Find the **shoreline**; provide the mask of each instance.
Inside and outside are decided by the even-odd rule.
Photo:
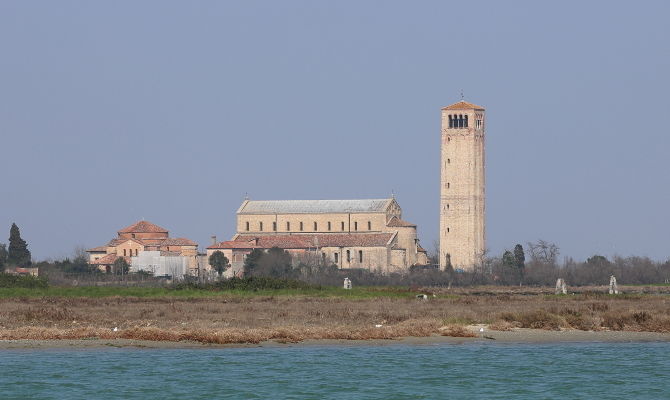
[[[349,340],[345,339],[309,339],[294,343],[283,343],[273,340],[256,343],[213,344],[190,341],[158,341],[127,339],[60,339],[46,340],[22,339],[0,340],[0,351],[20,349],[34,350],[123,348],[128,349],[210,349],[243,348],[276,348],[299,347],[383,346],[406,345],[472,344],[476,343],[525,344],[588,343],[623,343],[670,342],[670,333],[623,331],[588,331],[572,330],[554,331],[534,329],[517,329],[510,331],[498,331],[486,330],[483,335],[475,337],[458,337],[434,335],[421,337],[402,337],[394,339]]]

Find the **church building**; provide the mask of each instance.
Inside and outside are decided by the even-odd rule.
[[[231,262],[232,274],[239,275],[244,263],[244,258],[254,249],[282,248],[292,254],[294,262],[333,264],[343,269],[360,268],[382,273],[405,272],[413,265],[425,265],[427,261],[426,252],[419,244],[416,226],[402,219],[402,210],[394,198],[382,199],[342,200],[287,200],[259,201],[245,200],[237,211],[237,231],[232,240],[214,244],[206,249],[209,257],[214,251],[222,251]]]

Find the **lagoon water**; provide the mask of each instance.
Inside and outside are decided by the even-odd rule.
[[[211,349],[140,349],[118,348],[63,350],[0,350],[0,399],[348,399],[544,399],[599,398],[670,399],[670,343],[590,343],[522,344],[472,343],[462,344],[359,346],[311,346]]]

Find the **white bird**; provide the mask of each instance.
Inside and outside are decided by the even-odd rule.
[[[112,329],[114,330],[112,331],[117,332],[118,331],[118,327],[116,327]]]
[[[376,324],[375,326],[376,328],[380,328],[384,325],[380,324]]]

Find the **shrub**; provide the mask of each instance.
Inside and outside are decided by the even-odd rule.
[[[48,283],[46,278],[27,275],[16,275],[4,273],[0,273],[0,288],[48,288]]]
[[[277,278],[261,276],[250,276],[252,277],[239,278],[235,277],[230,279],[204,284],[193,282],[188,282],[178,283],[172,287],[176,290],[194,289],[217,290],[241,290],[246,291],[265,290],[270,289],[274,290],[279,289],[318,289],[321,287],[313,285],[297,280]]]

